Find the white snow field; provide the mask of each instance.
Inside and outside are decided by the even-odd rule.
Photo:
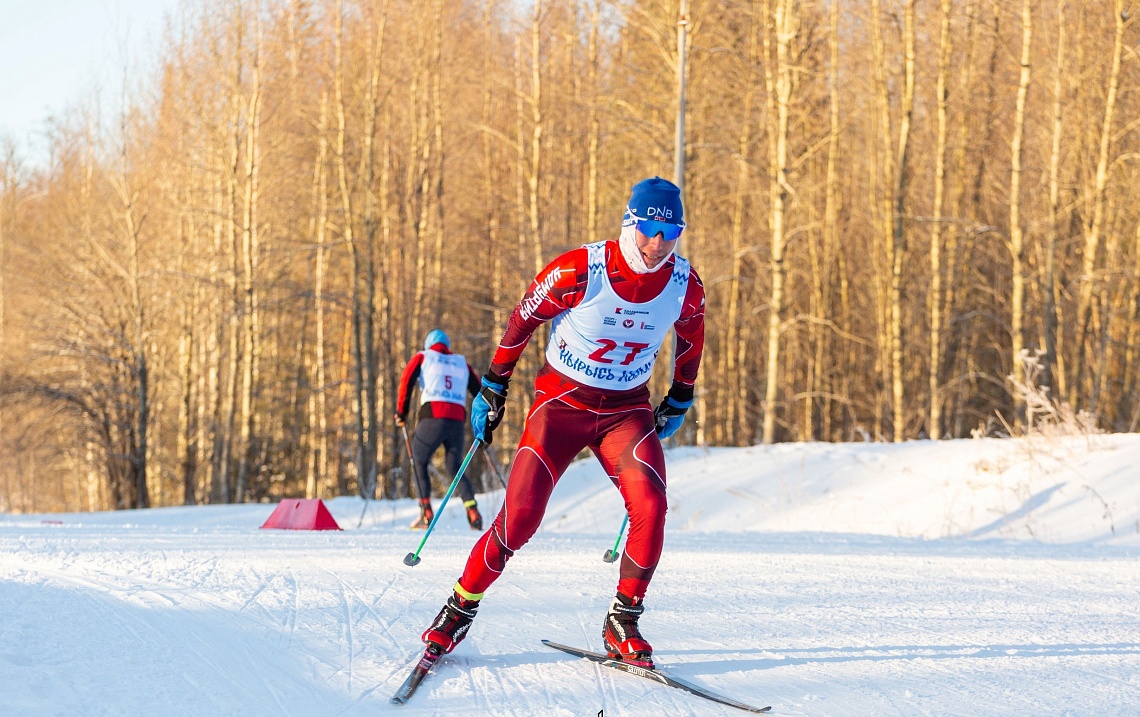
[[[780,715],[843,716],[922,715],[1140,715],[1140,435],[1056,440],[963,440],[898,444],[791,444],[741,449],[676,449],[667,454],[671,499],[665,552],[647,600],[641,628],[656,648],[657,663],[683,678]],[[592,458],[574,464],[556,490],[544,526],[488,593],[468,639],[440,663],[405,707],[388,703],[421,652],[419,636],[449,592],[477,535],[465,526],[458,501],[449,506],[414,568],[401,564],[423,535],[406,529],[416,510],[411,501],[373,503],[358,530],[362,501],[344,497],[328,503],[345,532],[259,531],[273,505],[212,506],[94,514],[0,516],[0,715],[578,715],[744,715],[740,711],[545,648],[541,638],[601,650],[600,625],[617,580],[617,566],[602,561],[624,516],[619,497]],[[485,513],[497,509],[502,493],[480,496]]]

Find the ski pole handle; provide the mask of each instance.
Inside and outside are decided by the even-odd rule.
[[[612,549],[611,550],[607,550],[603,557],[604,562],[611,563],[615,562],[618,558],[620,554],[617,551],[619,544],[628,522],[628,512],[623,520],[623,521],[616,540]]]
[[[420,562],[419,554],[439,519],[443,515],[444,509],[475,454],[482,443],[479,439],[475,439],[440,504],[438,510],[435,514],[416,550],[406,555],[403,561],[405,565],[414,566]]]

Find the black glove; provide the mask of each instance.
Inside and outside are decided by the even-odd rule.
[[[488,445],[493,442],[493,432],[502,421],[509,379],[495,375],[489,371],[481,380],[482,389],[473,401],[471,409],[471,423],[475,438]]]

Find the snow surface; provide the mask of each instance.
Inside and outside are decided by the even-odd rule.
[[[738,449],[678,449],[668,452],[670,504],[665,553],[652,585],[642,625],[660,664],[685,679],[783,715],[1139,715],[1140,696],[1140,435],[1054,440],[968,440],[887,444],[794,444]],[[739,715],[743,712],[553,651],[538,642],[543,638],[599,650],[601,620],[617,581],[617,567],[600,559],[616,538],[623,514],[619,497],[592,458],[573,465],[555,492],[543,527],[488,593],[468,639],[441,662],[404,708],[387,702],[420,654],[419,636],[457,579],[476,534],[466,528],[458,502],[448,506],[414,569],[400,562],[423,536],[406,528],[417,510],[411,501],[371,503],[359,529],[363,502],[349,497],[327,502],[345,532],[259,531],[273,505],[211,506],[93,514],[0,515],[0,715],[624,715]],[[499,508],[501,491],[479,497],[485,513]]]

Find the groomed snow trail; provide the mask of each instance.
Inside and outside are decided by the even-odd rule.
[[[1001,470],[985,468],[961,479],[979,485],[968,510],[961,495],[920,515],[929,492],[896,490],[888,499],[873,478],[862,483],[856,474],[866,465],[886,483],[920,475],[925,461],[942,482],[945,444],[926,444],[939,455],[920,455],[921,443],[890,447],[782,447],[670,454],[671,510],[666,550],[649,596],[642,628],[675,675],[780,715],[1068,715],[1133,716],[1140,712],[1140,553],[1127,517],[1140,503],[1119,472],[1140,465],[1140,441],[1131,436],[1094,453],[1076,453],[1035,473],[1011,457]],[[556,652],[540,644],[542,638],[598,650],[602,617],[617,580],[617,567],[601,561],[620,524],[620,501],[598,470],[583,463],[560,485],[544,528],[515,558],[485,600],[469,638],[429,676],[409,705],[395,708],[387,702],[419,655],[419,634],[447,595],[477,534],[465,529],[459,505],[449,507],[414,569],[400,562],[422,535],[405,529],[415,510],[411,501],[374,504],[362,529],[339,532],[258,531],[273,506],[225,506],[57,516],[0,516],[0,713],[7,715],[598,715],[733,715],[741,712]],[[1095,532],[1079,496],[1090,490],[1048,490],[1076,472],[1111,507],[1112,527]],[[875,496],[880,523],[912,526],[872,535],[829,496]],[[361,502],[338,498],[329,505],[343,527],[355,526]],[[963,465],[993,465],[995,447],[965,440],[957,451],[976,451]],[[1025,530],[1083,538],[1059,543],[1024,538]],[[930,536],[914,525],[954,525],[957,537]],[[990,515],[1005,500],[1008,520]],[[492,509],[501,494],[480,497]],[[865,498],[857,510],[875,511]],[[833,515],[831,531],[818,524]]]

